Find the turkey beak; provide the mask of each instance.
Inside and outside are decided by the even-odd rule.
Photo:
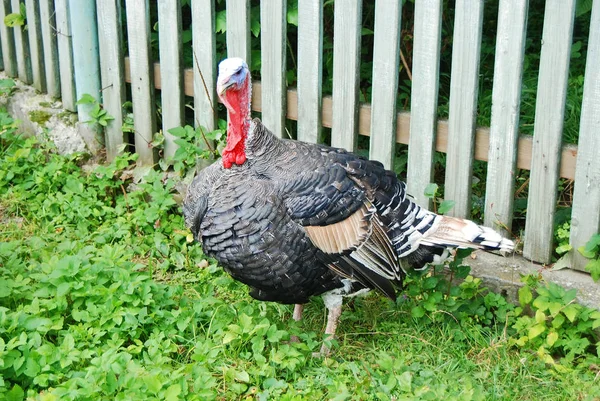
[[[222,79],[218,80],[217,85],[217,94],[221,97],[229,88],[235,84],[235,81],[230,78],[232,77],[227,77],[227,79]]]

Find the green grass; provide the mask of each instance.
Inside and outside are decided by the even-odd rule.
[[[600,315],[572,303],[571,294],[555,288],[535,294],[537,283],[532,277],[521,294],[522,307],[513,307],[497,294],[487,294],[477,279],[468,278],[459,286],[451,287],[437,272],[408,280],[406,293],[395,303],[374,294],[347,303],[330,358],[320,359],[311,355],[321,347],[325,316],[321,299],[316,299],[306,307],[304,320],[298,324],[291,319],[292,307],[251,300],[244,286],[232,280],[192,242],[173,197],[173,182],[157,171],[149,173],[145,182],[130,188],[133,156],[124,155],[110,165],[83,170],[84,156],[61,157],[50,145],[17,136],[12,118],[0,111],[0,327],[0,399],[13,400],[313,400],[589,400],[600,399],[600,389],[597,327],[600,323]],[[451,270],[463,278],[468,272],[456,264]],[[299,343],[288,342],[292,334],[301,338]]]

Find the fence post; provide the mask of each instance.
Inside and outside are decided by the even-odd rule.
[[[89,94],[98,101],[101,101],[100,90],[100,78],[98,40],[96,9],[95,0],[79,0],[75,1],[71,1],[69,7],[71,26],[73,57],[73,62],[75,77],[76,98],[79,99],[85,94]],[[77,110],[80,123],[92,120],[91,112],[94,105],[90,104],[77,104]],[[98,133],[98,127],[93,127],[89,124],[90,132],[85,134],[93,136]]]
[[[585,75],[578,150],[573,201],[570,240],[573,249],[573,267],[582,270],[589,261],[582,256],[577,250],[580,246],[584,246],[593,234],[598,233],[600,229],[600,161],[598,154],[600,147],[600,118],[600,0],[594,0],[591,18]]]
[[[437,130],[437,116],[439,81],[440,50],[441,44],[442,0],[427,0],[415,2],[413,62],[412,60],[411,110],[419,110],[419,118],[410,118],[410,132],[408,152],[407,179],[408,191],[415,199],[419,205],[429,208],[432,201],[423,194],[428,184],[433,181],[434,163],[434,154]]]
[[[112,161],[118,153],[124,142],[123,125],[123,104],[126,100],[125,91],[125,80],[123,50],[123,35],[121,25],[121,0],[103,0],[97,2],[98,28],[102,93],[103,108],[115,119],[108,122],[105,131],[105,146],[108,161]]]
[[[55,14],[57,43],[58,47],[61,100],[65,109],[72,111],[76,110],[76,101],[73,64],[72,39],[69,14],[68,10],[69,8],[70,0],[55,0]]]
[[[184,101],[182,46],[182,29],[181,2],[178,0],[158,1],[159,45],[161,80],[162,117],[162,129],[165,140],[164,156],[165,160],[171,160],[175,154],[178,146],[175,142],[176,138],[167,131],[172,128],[182,126],[185,120]]]
[[[26,9],[28,25],[28,33],[32,72],[33,76],[33,84],[35,88],[41,92],[46,92],[46,82],[43,63],[43,48],[40,19],[40,11],[37,0],[26,0]]]
[[[17,73],[16,56],[14,41],[14,33],[13,28],[6,26],[3,22],[6,15],[10,13],[10,0],[0,0],[0,40],[1,40],[4,69],[7,75],[11,77],[16,77]]]
[[[576,0],[549,0],[546,2],[540,59],[532,153],[530,181],[528,197],[524,247],[523,254],[526,258],[543,263],[550,263],[553,249],[553,227],[555,212],[562,140],[563,122],[568,82],[568,76]]]
[[[14,37],[16,52],[18,79],[25,83],[30,84],[32,80],[31,61],[29,49],[29,43],[27,39],[27,35],[24,31],[24,26],[14,26]],[[19,0],[11,0],[12,8],[12,13],[20,13],[21,4]],[[0,21],[3,25],[5,21]]]
[[[360,71],[360,55],[362,8],[362,0],[345,1],[342,7],[341,1],[334,9],[334,33],[333,56],[333,94],[331,146],[344,148],[350,151],[354,151],[357,143],[358,119],[359,110],[358,91]]]
[[[55,16],[54,0],[42,0],[40,3],[40,18],[43,46],[44,61],[43,62],[45,73],[46,89],[48,94],[53,97],[58,98],[61,96],[58,49]]]
[[[448,214],[458,217],[466,217],[470,216],[471,198],[471,181],[474,150],[475,118],[477,111],[477,103],[480,53],[484,2],[480,0],[476,1],[461,0],[456,2],[453,39],[448,128],[448,143],[445,180],[445,199],[456,201],[455,208]]]

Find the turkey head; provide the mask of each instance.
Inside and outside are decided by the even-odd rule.
[[[233,164],[241,165],[246,161],[245,146],[245,141],[248,133],[250,118],[251,80],[250,73],[247,65],[241,58],[229,58],[222,61],[219,65],[219,73],[217,83],[217,92],[219,97],[228,110],[229,118],[227,133],[227,145],[222,153],[222,163],[225,168],[231,168]]]

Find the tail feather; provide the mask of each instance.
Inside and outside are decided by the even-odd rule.
[[[483,249],[489,251],[511,252],[514,248],[514,244],[511,240],[504,238],[498,233],[492,229],[487,227],[478,225],[471,221],[453,217],[445,216],[437,216],[437,220],[427,232],[423,236],[420,243],[424,245],[454,247],[463,247],[479,249]]]

